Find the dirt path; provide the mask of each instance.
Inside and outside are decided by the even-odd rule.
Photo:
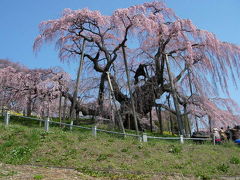
[[[42,167],[26,165],[11,165],[1,164],[0,162],[0,180],[101,180],[105,179],[106,180],[110,178],[94,178],[87,175],[85,175],[77,171],[72,169],[56,168],[46,167]],[[178,175],[153,175],[152,180],[163,180],[161,179],[170,180],[197,180],[200,178],[189,177],[185,177]],[[240,180],[240,176],[236,177],[220,177],[217,179],[226,180]]]
[[[0,179],[3,180],[75,180],[73,179],[80,180],[94,180],[104,179],[106,180],[110,178],[94,178],[83,174],[75,170],[71,169],[55,168],[45,167],[41,167],[26,165],[12,165],[0,164]],[[164,180],[193,180],[196,178],[188,178],[180,176],[171,175],[171,176],[156,175],[149,179],[156,180],[162,180],[164,176]]]
[[[18,166],[20,165],[10,165],[0,164],[0,179],[3,180],[52,180],[72,180],[76,179],[87,180],[91,180],[96,179],[83,174],[72,169],[49,168],[43,167],[39,167],[24,165]]]

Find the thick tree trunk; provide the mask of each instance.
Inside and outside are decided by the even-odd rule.
[[[106,73],[102,73],[99,87],[98,102],[100,108],[99,111],[102,112],[103,111],[103,107],[104,95],[104,88],[106,77]]]
[[[197,133],[198,131],[199,133],[199,129],[197,117],[195,115],[195,121]]]
[[[150,127],[151,133],[153,131],[152,120],[152,111],[149,112],[150,122]]]
[[[140,116],[144,116],[150,112],[152,108],[156,105],[155,100],[161,97],[164,92],[167,92],[172,93],[171,87],[170,83],[163,84],[163,83],[159,84],[156,75],[154,75],[154,76],[147,78],[146,82],[141,86],[140,87],[136,86],[133,88],[135,88],[132,94],[134,98],[135,102],[136,111]],[[117,82],[116,81],[113,76],[110,76],[114,94],[113,95],[116,100],[120,103],[121,107],[121,109],[123,112],[128,110],[131,109],[131,99],[121,92]],[[80,109],[83,113],[85,115],[103,115],[103,117],[107,117],[98,110],[100,109],[92,109],[88,107],[84,106],[81,106],[78,102],[75,106],[76,110]],[[68,93],[63,93],[63,96],[69,99],[72,104],[73,101],[73,96]],[[103,88],[104,86],[104,81],[107,80],[106,75],[102,75],[100,85],[101,83]],[[180,78],[182,73],[180,73],[174,80],[174,82],[177,82]]]
[[[131,129],[131,119],[129,114],[126,114],[126,118],[128,129]]]
[[[188,121],[190,121],[187,114],[187,108],[185,103],[184,108],[184,113],[183,117],[184,121],[184,125],[186,132],[187,135],[188,133],[191,137],[191,129],[190,122]]]
[[[67,99],[68,98],[64,97],[64,101],[63,110],[62,120],[64,121],[66,117],[67,101]]]
[[[162,120],[161,107],[156,107],[157,117],[158,115],[159,126],[160,134],[163,135],[163,124]]]
[[[212,121],[211,116],[208,116],[209,122],[209,131],[212,132]]]
[[[47,115],[48,119],[50,116],[50,104],[48,100],[48,104]]]
[[[80,119],[79,118],[79,115],[80,111],[78,110],[76,110],[76,120]]]

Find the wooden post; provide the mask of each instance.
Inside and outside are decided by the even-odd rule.
[[[182,120],[181,118],[179,105],[176,92],[175,86],[172,78],[172,74],[170,68],[168,60],[168,56],[166,53],[166,61],[167,69],[169,77],[169,79],[171,86],[173,98],[175,108],[177,117],[178,126],[180,131],[180,135],[184,135],[183,128]]]
[[[187,69],[188,75],[189,84],[190,90],[190,96],[194,95],[193,94],[192,85],[191,77],[190,74],[191,76],[190,72],[189,65]],[[191,133],[190,123],[188,120],[189,126],[189,130],[191,135]],[[198,133],[198,126],[196,123],[197,131]],[[197,122],[196,117],[195,115],[195,120],[197,124]]]
[[[98,127],[94,126],[92,128],[92,134],[95,138],[97,135],[97,128]]]
[[[146,132],[145,134],[144,132],[142,138],[143,142],[147,142],[148,140]]]
[[[112,106],[113,101],[113,97],[111,95],[111,89],[109,92],[110,103],[111,113],[111,118],[113,125],[114,128],[116,126],[114,114],[114,110]]]
[[[77,96],[78,90],[80,83],[80,76],[83,68],[84,60],[84,56],[85,42],[85,38],[83,41],[82,48],[82,52],[79,66],[77,74],[76,86],[75,87],[73,97],[73,101],[71,105],[70,112],[70,117],[72,123],[73,120],[73,111],[76,105]]]
[[[135,127],[137,136],[139,133],[138,128],[138,124],[136,115],[135,106],[134,100],[132,94],[130,81],[130,77],[128,69],[127,61],[126,57],[125,48],[126,47],[122,46],[123,56],[125,68],[127,79],[128,88],[130,96],[131,101],[132,111],[134,119]]]
[[[9,125],[10,117],[10,113],[7,111],[6,110],[4,121],[5,119],[5,126],[8,126]]]
[[[183,144],[184,144],[184,142],[183,135],[180,135],[180,143]]]
[[[71,121],[70,124],[70,129],[72,132],[73,126],[73,121]]]
[[[169,113],[170,127],[170,128],[172,135],[174,134],[173,131],[173,123],[171,113],[170,111]],[[168,105],[169,109],[171,109],[170,100],[170,93],[167,97]]]
[[[48,132],[49,130],[49,120],[50,122],[49,118],[49,116],[45,121],[45,131]]]
[[[108,83],[110,88],[112,99],[113,97],[113,103],[115,107],[119,120],[119,123],[125,137],[125,130],[122,119],[120,112],[117,110],[117,107],[114,93],[110,77],[109,73],[110,74],[109,72],[106,72],[107,74]]]

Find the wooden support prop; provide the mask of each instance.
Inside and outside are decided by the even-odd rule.
[[[109,91],[110,104],[111,110],[111,118],[113,125],[114,128],[116,125],[115,121],[114,110],[112,104],[113,106],[113,98],[111,94],[111,91]]]
[[[172,75],[169,64],[168,59],[168,55],[166,54],[165,53],[166,57],[166,61],[167,69],[169,77],[169,79],[171,86],[173,98],[175,108],[177,117],[178,126],[180,131],[180,135],[184,135],[184,133],[182,121],[180,113],[179,103],[178,102],[176,90],[173,80]]]
[[[62,92],[60,92],[59,97],[59,118],[60,126],[61,128],[62,116]]]
[[[77,95],[78,90],[80,83],[80,76],[83,68],[84,60],[84,56],[85,42],[85,38],[83,41],[82,48],[82,52],[80,60],[79,69],[78,67],[77,77],[75,89],[74,88],[73,100],[70,110],[70,118],[72,122],[73,120],[73,111],[76,105]]]
[[[136,115],[135,106],[134,100],[132,94],[130,81],[130,77],[128,69],[127,61],[126,57],[125,48],[124,46],[122,47],[124,62],[125,68],[127,79],[128,88],[130,96],[131,101],[132,111],[134,119],[135,127],[137,136],[138,134],[139,136],[138,124]]]
[[[116,101],[112,85],[110,77],[110,73],[108,72],[107,71],[107,75],[108,83],[110,88],[111,94],[113,101],[114,106],[116,110],[119,120],[119,123],[125,137],[125,130],[122,119],[121,115],[117,108]]]

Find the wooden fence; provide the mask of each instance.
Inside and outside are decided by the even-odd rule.
[[[123,137],[130,136],[138,138],[140,142],[148,142],[149,139],[169,140],[176,140],[180,142],[182,144],[184,144],[184,141],[188,140],[199,141],[212,141],[215,146],[215,138],[191,138],[183,137],[183,135],[181,135],[178,137],[162,137],[150,136],[145,133],[142,133],[142,135],[140,135],[125,133],[118,132],[105,130],[103,129],[99,129],[95,126],[91,127],[93,128],[76,125],[73,124],[73,122],[72,120],[70,124],[60,122],[50,121],[50,118],[42,119],[37,118],[22,116],[10,114],[9,112],[6,112],[4,118],[4,122],[5,126],[8,126],[10,122],[10,118],[11,116],[20,117],[27,119],[35,120],[37,121],[44,122],[44,128],[47,133],[50,129],[50,124],[56,124],[65,126],[70,128],[71,131],[73,127],[83,129],[90,130],[92,131],[92,135],[96,137],[97,136],[97,132],[102,132],[112,134],[122,135]]]

